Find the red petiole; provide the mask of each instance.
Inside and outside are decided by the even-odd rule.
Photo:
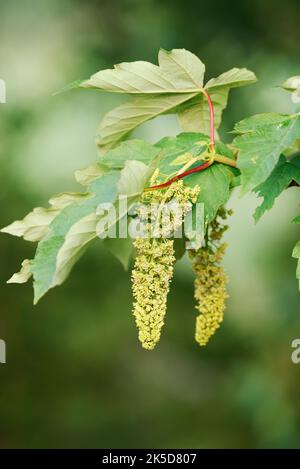
[[[201,171],[205,169],[213,163],[209,161],[198,166],[193,168],[173,177],[164,183],[146,188],[145,191],[147,191],[166,188],[176,181],[185,177],[191,174]]]

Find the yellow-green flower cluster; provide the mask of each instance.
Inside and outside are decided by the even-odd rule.
[[[184,186],[183,181],[180,180],[173,183],[168,189],[148,192],[144,194],[142,201],[145,205],[141,206],[139,215],[143,218],[147,217],[149,222],[149,236],[157,238],[164,237],[169,237],[182,225],[185,215],[192,209],[192,204],[196,202],[200,189],[198,185],[193,188],[191,188]],[[151,208],[151,214],[149,217],[149,211]]]
[[[217,217],[209,227],[207,243],[205,247],[190,253],[194,261],[193,268],[196,276],[195,281],[195,298],[197,302],[196,307],[200,314],[196,317],[196,322],[195,339],[201,346],[205,346],[220,326],[223,320],[225,308],[225,301],[228,296],[226,289],[227,277],[222,266],[220,264],[223,258],[226,247],[225,243],[220,243],[223,234],[227,227],[219,222]],[[230,212],[222,208],[219,212],[219,217],[224,220]]]
[[[153,191],[144,194],[143,199],[144,204],[158,204],[161,209],[172,200],[176,200],[182,210],[179,219],[173,219],[169,226],[162,226],[163,220],[160,209],[156,216],[155,224],[156,228],[153,230],[151,215],[143,206],[139,211],[139,216],[146,220],[148,236],[135,239],[134,243],[137,253],[134,269],[132,273],[132,286],[134,301],[133,312],[139,332],[139,340],[145,349],[152,350],[159,341],[167,307],[167,297],[173,273],[173,265],[175,261],[173,239],[165,239],[168,235],[182,224],[184,215],[191,207],[191,203],[195,203],[199,191],[198,187],[191,189],[183,186],[182,180],[173,184],[166,190]]]
[[[196,256],[193,268],[196,276],[195,283],[195,298],[197,302],[196,308],[200,313],[196,319],[195,340],[202,346],[206,345],[209,340],[220,326],[223,320],[225,305],[225,301],[228,296],[226,292],[226,287],[227,279],[223,267],[219,265],[218,258],[222,256],[226,245],[221,245],[214,255],[204,248],[199,251]]]
[[[173,240],[161,239],[151,239],[137,238],[134,243],[137,250],[137,256],[134,269],[132,273],[133,291],[134,300],[133,312],[139,332],[139,339],[143,347],[147,349],[152,350],[160,339],[161,329],[164,323],[167,301],[167,295],[169,291],[169,286],[173,273],[173,264],[175,260],[173,245]]]

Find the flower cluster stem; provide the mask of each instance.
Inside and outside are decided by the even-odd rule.
[[[227,165],[231,166],[232,167],[237,167],[237,161],[230,158],[226,157],[222,155],[215,154],[214,157],[214,161]]]

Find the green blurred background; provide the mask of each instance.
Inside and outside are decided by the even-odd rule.
[[[251,213],[258,202],[254,197],[239,198],[235,195],[230,205],[235,211],[227,237],[229,243],[226,265],[230,278],[228,308],[223,326],[207,348],[201,349],[193,340],[195,314],[193,296],[193,277],[187,259],[178,263],[169,301],[167,320],[160,344],[155,351],[149,353],[139,346],[131,309],[130,279],[116,260],[97,243],[82,258],[65,284],[49,293],[38,306],[32,307],[32,286],[5,285],[6,280],[19,268],[21,260],[33,256],[35,245],[6,235],[0,237],[1,267],[1,296],[0,337],[7,342],[7,364],[0,366],[0,448],[104,447],[215,448],[300,447],[300,366],[291,363],[291,341],[300,336],[299,293],[291,251],[300,235],[290,221],[299,212],[296,188],[288,190],[258,225],[254,226]],[[290,112],[294,109],[289,94],[275,87],[285,79],[300,72],[299,47],[300,4],[298,0],[237,2],[161,0],[108,0],[81,2],[76,0],[0,1],[0,77],[7,82],[7,104],[0,106],[0,178],[1,226],[21,218],[34,206],[45,205],[51,195],[62,191],[80,189],[73,179],[73,171],[94,161],[97,155],[94,140],[95,129],[103,113],[121,100],[95,91],[78,90],[53,97],[52,93],[68,83],[119,62],[142,59],[156,62],[158,48],[186,48],[197,54],[207,65],[207,79],[235,66],[254,69],[260,80],[259,84],[233,91],[224,118],[222,134],[226,142],[234,122],[254,113],[266,111]],[[144,126],[137,134],[151,141],[178,132],[176,118],[163,117]]]

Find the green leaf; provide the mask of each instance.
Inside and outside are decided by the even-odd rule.
[[[183,130],[189,132],[202,132],[205,134],[209,135],[210,131],[210,112],[207,100],[203,94],[201,94],[189,100],[185,103],[179,106],[178,111],[177,109],[180,124]],[[212,89],[209,93],[213,103],[214,109],[214,115],[215,131],[220,127],[223,109],[226,109],[230,87],[219,87],[221,88]]]
[[[290,161],[287,161],[285,157],[281,156],[277,165],[268,178],[262,184],[255,188],[255,190],[259,197],[263,197],[263,203],[255,209],[254,218],[257,222],[265,212],[267,210],[272,208],[276,199],[289,185],[293,180],[300,184],[300,157],[297,157]]]
[[[100,90],[135,95],[139,96],[133,101],[122,105],[106,114],[101,122],[97,132],[97,142],[100,148],[104,150],[115,147],[117,143],[126,138],[139,125],[162,114],[171,112],[180,104],[191,98],[201,91],[203,84],[203,77],[205,68],[202,62],[192,53],[183,49],[175,49],[171,51],[160,50],[158,58],[159,66],[143,61],[117,64],[114,69],[104,70],[95,74],[88,80],[83,82],[81,86],[89,88],[96,88]]]
[[[203,77],[205,68],[203,63],[192,53],[184,49],[175,49],[169,52],[161,49],[158,56],[159,67],[143,60],[130,63],[123,63],[115,65],[114,69],[103,70],[98,72],[82,83],[80,87],[91,88],[96,88],[103,91],[131,94],[142,94],[181,93],[190,93],[201,89],[203,84]]]
[[[175,49],[168,51],[160,49],[158,57],[159,64],[170,80],[174,81],[177,88],[182,89],[193,87],[203,87],[203,82],[205,70],[205,66],[197,56],[190,52],[184,49]]]
[[[252,190],[267,179],[276,165],[282,152],[291,145],[296,139],[300,137],[300,117],[296,115],[277,116],[273,114],[266,114],[259,116],[254,116],[239,123],[234,129],[240,133],[234,140],[233,144],[239,150],[238,165],[242,175],[242,194]]]
[[[84,200],[88,197],[88,193],[63,193],[50,199],[50,208],[37,207],[22,220],[16,221],[1,230],[1,232],[24,238],[24,240],[35,242],[40,240],[48,233],[50,224],[61,210],[65,207],[76,201]]]
[[[224,73],[215,78],[210,79],[205,86],[206,89],[209,90],[225,86],[229,86],[230,88],[243,86],[258,81],[254,73],[245,68],[239,69],[241,68],[234,68]]]
[[[143,140],[138,140],[136,139],[123,142],[117,147],[107,152],[100,160],[102,164],[110,168],[119,169],[123,168],[127,160],[131,160],[140,161],[146,164],[148,164],[156,157],[159,152],[158,148],[148,143]]]
[[[131,95],[137,97],[131,102],[123,104],[106,114],[101,122],[97,132],[97,140],[100,150],[105,151],[114,147],[122,140],[126,139],[136,127],[149,120],[163,114],[178,113],[183,130],[208,132],[209,110],[206,100],[203,96],[203,81],[205,66],[195,55],[184,49],[175,49],[168,51],[160,49],[158,57],[159,66],[143,61],[138,61],[130,63],[122,63],[111,69],[100,71],[79,85],[85,88],[95,88],[99,90]],[[209,81],[206,86],[215,105],[216,125],[220,124],[221,114],[227,103],[228,92],[231,87],[241,86],[256,81],[255,75],[248,70],[235,68]]]
[[[203,171],[191,175],[184,178],[184,184],[191,187],[198,185],[200,186],[200,193],[198,198],[198,202],[202,202],[204,206],[205,220],[209,222],[214,218],[219,207],[228,201],[230,190],[239,171],[223,164],[215,163],[211,166]],[[189,153],[192,157],[199,156],[199,161],[194,164],[199,165],[202,153],[205,151],[210,140],[206,135],[198,133],[182,133],[175,137],[166,137],[155,144],[161,149],[159,166],[160,176],[164,179],[171,177],[182,167],[180,156],[185,154],[185,159]],[[216,142],[216,150],[218,154],[233,158],[232,152],[226,145],[221,142]],[[179,166],[174,166],[177,160]]]
[[[164,94],[156,96],[151,96],[139,97],[128,103],[123,104],[108,112],[103,118],[97,130],[96,141],[101,151],[106,151],[116,146],[130,135],[132,131],[142,124],[160,115],[167,113],[172,113],[179,105],[193,97],[196,93]]]
[[[169,177],[178,171],[186,163],[182,163],[182,159],[184,156],[184,160],[192,159],[196,156],[200,156],[207,148],[209,143],[209,137],[203,134],[197,133],[182,133],[174,137],[165,137],[154,145],[161,150],[160,155],[160,160],[158,164],[158,167],[160,171],[160,175],[164,177]]]
[[[261,114],[254,115],[239,122],[235,124],[234,129],[234,133],[239,134],[246,134],[253,131],[254,132],[262,130],[267,126],[271,125],[276,126],[283,125],[292,117],[289,115],[285,115],[274,113],[263,113]]]
[[[214,219],[220,206],[224,205],[229,200],[231,182],[234,176],[234,170],[228,166],[219,163],[215,163],[203,171],[191,175],[185,178],[185,184],[191,187],[199,184],[200,190],[197,202],[202,202],[204,205],[205,222],[208,223]]]
[[[147,180],[151,174],[153,170],[140,161],[135,161],[127,160],[121,174],[120,178],[118,182],[118,192],[121,196],[125,196],[127,199],[135,198],[140,195],[143,191],[145,187]]]
[[[62,283],[67,277],[74,264],[83,253],[90,242],[103,234],[104,228],[110,228],[105,225],[100,226],[102,216],[98,212],[100,204],[109,204],[112,208],[115,203],[116,211],[116,216],[110,225],[116,224],[126,213],[137,200],[144,187],[149,176],[149,168],[140,161],[126,161],[124,168],[120,171],[114,170],[104,174],[90,185],[91,196],[83,201],[74,203],[64,208],[57,216],[49,226],[50,232],[39,243],[35,257],[31,264],[31,270],[34,280],[35,303],[51,288]],[[125,209],[117,199],[118,194],[128,199]]]
[[[34,281],[35,303],[51,288],[62,283],[64,281],[75,262],[82,253],[88,242],[95,238],[95,228],[97,220],[95,214],[97,207],[100,202],[113,202],[117,194],[117,184],[120,174],[117,170],[104,175],[92,183],[90,187],[91,197],[79,202],[75,202],[65,207],[49,225],[50,231],[40,242],[37,249],[35,257],[31,265],[31,272],[33,273]],[[68,241],[66,245],[67,237],[68,235]]]
[[[219,129],[221,122],[223,110],[226,108],[230,89],[254,83],[256,79],[255,75],[250,71],[244,68],[242,69],[235,68],[222,74],[218,77],[212,79],[205,85],[205,89],[208,91],[214,106],[214,113],[215,129]],[[181,105],[178,110],[180,123],[184,131],[202,132],[209,135],[210,123],[210,112],[207,100],[205,96],[201,94]]]

